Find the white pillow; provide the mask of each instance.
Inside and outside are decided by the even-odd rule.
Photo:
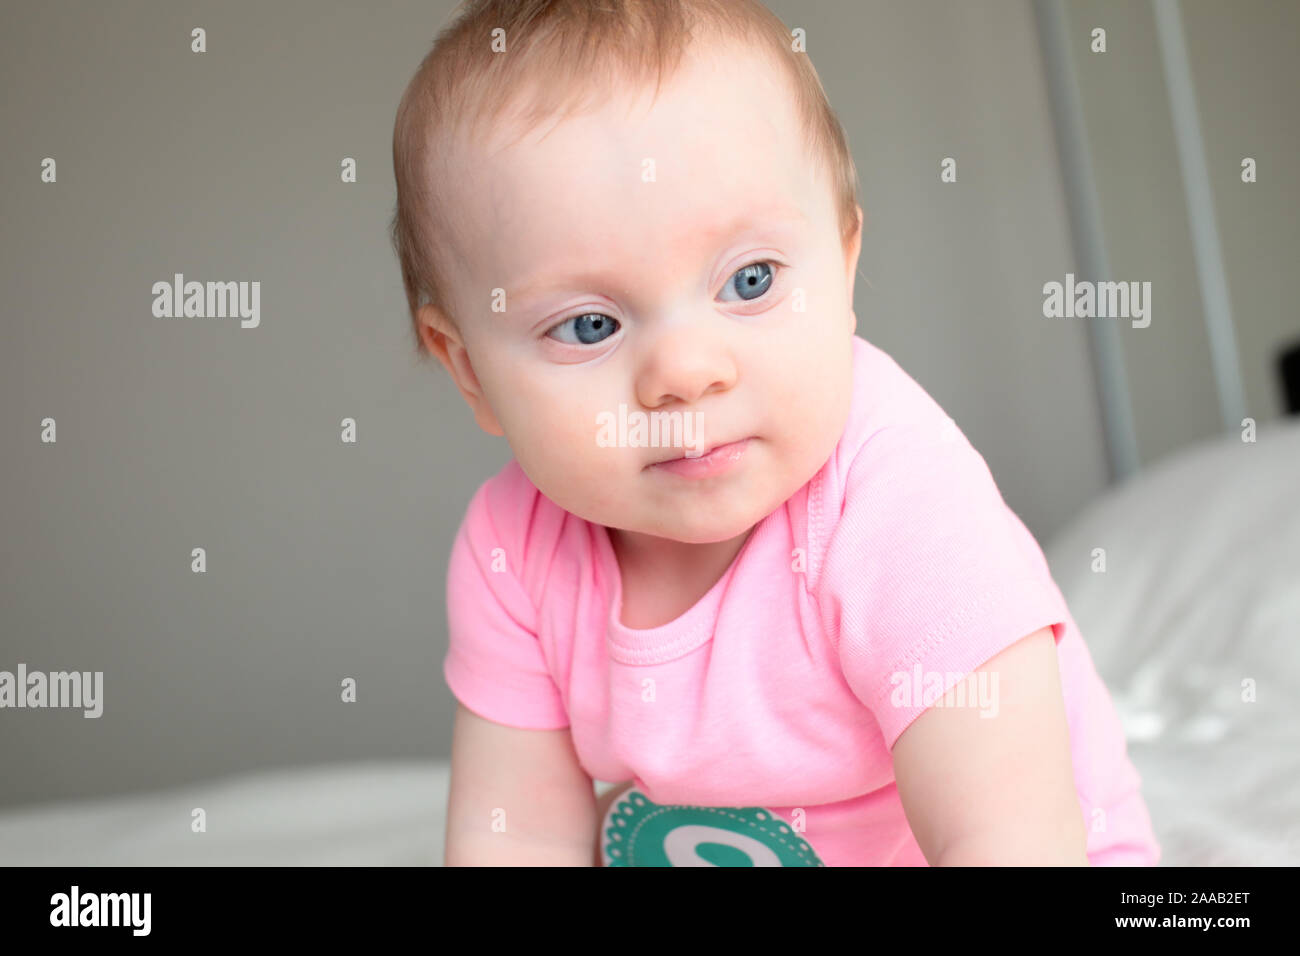
[[[1162,863],[1176,865],[1293,865],[1300,862],[1300,420],[1262,425],[1253,444],[1234,436],[1198,444],[1146,468],[1090,505],[1044,548],[1053,573],[1119,711],[1164,854]]]

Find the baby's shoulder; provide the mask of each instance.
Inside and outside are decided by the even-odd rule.
[[[853,394],[848,419],[838,445],[819,478],[820,485],[817,505],[826,517],[843,514],[852,497],[867,495],[883,502],[885,496],[951,465],[954,457],[979,457],[951,416],[889,354],[858,336],[854,336]]]
[[[471,498],[462,522],[463,535],[474,543],[476,550],[491,554],[496,548],[498,558],[504,558],[510,567],[526,578],[529,566],[537,555],[550,553],[562,532],[567,513],[538,490],[513,458],[497,472],[482,482]]]
[[[882,551],[924,546],[923,535],[944,533],[935,515],[975,522],[990,520],[1005,507],[985,461],[947,413],[890,355],[855,336],[854,407],[835,454],[820,473],[810,502],[809,539],[812,566],[820,570],[830,548],[856,559]],[[821,576],[812,574],[810,584]]]
[[[526,531],[532,517],[544,497],[527,477],[515,459],[511,458],[499,471],[482,482],[473,495],[467,509],[467,516],[489,520],[500,527],[504,533],[514,528]]]
[[[853,393],[849,416],[839,450],[843,460],[851,463],[870,441],[886,436],[885,445],[895,441],[924,441],[927,437],[944,440],[960,434],[953,419],[923,387],[887,352],[855,335],[853,339],[854,356]]]

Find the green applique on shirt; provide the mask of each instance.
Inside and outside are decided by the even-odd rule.
[[[607,866],[825,866],[811,846],[782,819],[763,807],[712,807],[681,805],[658,805],[633,786],[610,806],[602,826],[602,858]]]

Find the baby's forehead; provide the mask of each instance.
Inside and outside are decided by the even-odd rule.
[[[574,83],[556,81],[552,73],[537,71],[546,64],[533,64],[534,73],[512,80],[503,99],[489,104],[477,104],[459,117],[451,136],[458,147],[468,152],[492,156],[503,150],[535,143],[572,119],[599,117],[602,124],[611,131],[644,126],[649,111],[666,123],[683,114],[690,116],[721,102],[765,118],[779,126],[783,120],[798,124],[796,88],[788,64],[781,64],[768,49],[730,37],[706,35],[690,43],[678,61],[656,77],[605,75]]]
[[[814,202],[800,124],[787,86],[773,74],[774,66],[753,52],[727,60],[712,56],[684,61],[656,93],[652,86],[583,101],[573,112],[530,117],[530,98],[521,96],[497,117],[461,134],[441,183],[451,228],[460,231],[466,264],[488,263],[496,275],[530,266],[540,250],[563,247],[596,258],[629,241],[628,230],[643,230],[644,242],[681,242],[696,236],[715,238],[732,226],[735,214],[749,210],[758,218],[773,210],[802,213]]]
[[[662,87],[621,88],[603,97],[591,92],[551,113],[534,113],[532,99],[522,94],[490,117],[456,130],[446,152],[453,157],[446,178],[474,182],[479,195],[494,196],[513,184],[528,185],[534,195],[544,196],[549,185],[574,177],[621,177],[625,182],[679,188],[690,179],[708,175],[744,178],[745,170],[775,165],[806,167],[803,126],[790,90],[764,58],[752,55],[730,63],[686,61]]]

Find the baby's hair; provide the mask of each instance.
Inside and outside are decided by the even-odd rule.
[[[455,325],[442,266],[456,267],[456,257],[463,255],[448,197],[435,188],[449,146],[459,135],[472,142],[480,131],[511,109],[511,117],[522,122],[521,137],[547,117],[567,117],[613,93],[620,83],[635,89],[655,81],[655,92],[678,65],[691,40],[701,35],[752,42],[785,70],[791,80],[807,153],[822,165],[837,203],[841,240],[846,244],[857,226],[858,182],[846,136],[807,54],[797,50],[793,36],[780,19],[757,0],[467,0],[457,7],[457,15],[440,33],[405,90],[397,110],[392,144],[397,200],[389,234],[399,261],[418,351],[422,352],[417,313],[421,306],[432,303]]]

